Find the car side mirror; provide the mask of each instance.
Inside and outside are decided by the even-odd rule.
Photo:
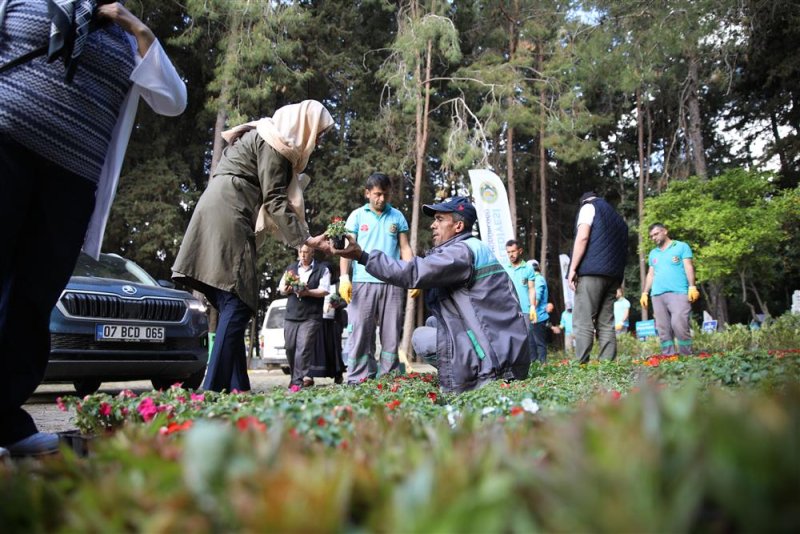
[[[176,287],[176,286],[172,281],[168,280],[158,280],[157,282],[159,286],[166,288],[173,289],[177,288]]]

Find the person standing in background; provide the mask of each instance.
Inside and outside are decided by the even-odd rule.
[[[508,240],[505,245],[509,263],[504,266],[512,280],[523,314],[529,318],[528,329],[529,350],[532,359],[536,360],[537,347],[534,335],[534,324],[536,320],[536,304],[535,273],[529,262],[522,260],[524,250],[516,240]]]
[[[679,352],[684,355],[692,354],[692,340],[689,322],[691,304],[697,300],[700,295],[695,284],[695,273],[692,250],[687,243],[670,239],[667,227],[660,223],[654,223],[649,228],[649,236],[657,246],[649,252],[648,262],[649,266],[644,288],[640,300],[643,309],[648,307],[648,293],[652,292],[655,321],[661,343],[661,353],[669,355]],[[678,347],[677,352],[675,345],[676,339]]]
[[[21,407],[42,381],[50,354],[49,320],[52,309],[68,281],[82,246],[90,254],[97,257],[133,125],[140,96],[157,114],[177,116],[187,107],[186,87],[153,32],[118,1],[97,6],[95,1],[77,0],[60,2],[1,0],[4,16],[0,18],[0,63],[5,69],[0,75],[0,249],[0,391],[0,445],[16,456],[47,454],[58,450],[58,435],[38,431],[34,421]],[[90,21],[99,26],[90,32]]]
[[[550,316],[547,307],[548,305],[549,293],[546,281],[540,270],[539,262],[536,260],[531,260],[534,271],[534,292],[535,296],[534,300],[532,317],[535,351],[531,353],[531,357],[532,361],[537,361],[545,364],[547,355],[547,342],[548,322]]]
[[[627,256],[628,227],[622,218],[610,204],[593,192],[586,192],[580,199],[576,227],[576,235],[568,275],[569,286],[575,291],[573,323],[576,342],[576,356],[581,364],[588,363],[596,331],[600,348],[600,359],[616,359],[616,336],[614,332],[613,304],[616,290],[622,284]]]
[[[624,297],[624,289],[621,287],[616,290],[616,299],[614,303],[614,319],[616,335],[619,336],[628,332],[629,326],[630,301]]]
[[[307,245],[303,245],[298,252],[298,260],[288,266],[279,283],[278,289],[282,295],[288,295],[284,327],[285,349],[291,372],[290,386],[309,387],[315,385],[311,374],[311,367],[318,344],[318,340],[322,335],[322,320],[324,299],[330,292],[330,271],[327,263],[314,261],[314,250]],[[288,279],[291,274],[293,282]]]
[[[367,272],[363,265],[355,263],[351,282],[348,274],[352,261],[342,256],[340,260],[340,294],[348,304],[348,319],[353,328],[348,341],[347,370],[347,383],[354,384],[377,377],[378,371],[374,355],[376,348],[376,327],[380,328],[381,353],[380,358],[380,375],[400,369],[398,354],[405,292],[402,288],[388,284]],[[368,177],[365,188],[366,204],[351,213],[346,222],[347,232],[366,253],[377,250],[394,259],[410,260],[413,256],[408,237],[409,226],[403,214],[391,205],[391,180],[386,174],[374,173]],[[412,289],[412,297],[419,293]]]

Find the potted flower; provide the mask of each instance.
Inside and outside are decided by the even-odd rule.
[[[296,294],[306,288],[306,284],[298,277],[298,275],[292,271],[288,271],[286,274],[286,284],[291,287]]]
[[[333,217],[324,234],[329,240],[334,248],[339,250],[344,249],[346,244],[345,235],[348,232],[345,226],[345,222],[342,218],[337,216],[338,217]]]
[[[346,305],[346,301],[340,296],[338,292],[332,292],[329,297],[329,304],[330,308],[335,310],[342,308]]]

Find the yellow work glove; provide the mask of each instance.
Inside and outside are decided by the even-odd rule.
[[[688,291],[688,302],[693,303],[699,299],[700,295],[700,294],[696,286],[689,286]]]
[[[529,312],[529,316],[530,322],[535,323],[537,323],[537,315],[535,307],[531,307]]]
[[[615,326],[615,330],[617,331],[621,331],[623,327],[623,324],[621,323],[617,323]]]
[[[639,301],[642,307],[643,308],[647,308],[649,302],[648,293],[645,292],[641,294],[640,301]]]
[[[410,289],[409,290],[409,296],[413,299],[414,299],[418,298],[421,293],[421,290],[417,288],[412,288]]]
[[[339,286],[339,294],[345,301],[348,304],[352,301],[352,285],[348,278],[343,276],[340,281]]]

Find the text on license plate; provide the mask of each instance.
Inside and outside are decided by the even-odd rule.
[[[156,342],[165,342],[165,328],[163,327],[128,325],[106,325],[98,324],[96,327],[96,341],[133,341]]]

